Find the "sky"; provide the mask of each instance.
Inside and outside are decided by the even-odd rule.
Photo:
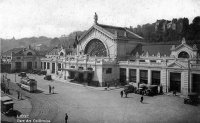
[[[170,20],[174,18],[178,18],[185,17],[189,18],[190,22],[192,21],[195,16],[200,16],[200,0],[0,0],[0,38],[5,38],[7,39],[15,37],[17,39],[25,37],[41,36],[54,37],[59,37],[62,35],[67,35],[71,32],[79,30],[81,31],[89,29],[93,25],[94,21],[94,13],[96,12],[98,16],[98,23],[109,25],[127,27],[135,27],[138,25],[149,23],[154,23],[158,19],[166,19]]]

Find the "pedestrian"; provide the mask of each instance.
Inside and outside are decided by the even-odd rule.
[[[125,96],[127,99],[128,92],[125,91]]]
[[[66,112],[65,117],[65,123],[67,123],[68,119],[68,114]]]
[[[142,94],[140,102],[143,103],[143,96]]]
[[[51,94],[51,86],[49,84],[49,94]]]
[[[117,88],[117,82],[115,82],[115,88]]]
[[[54,85],[52,88],[52,92],[54,95]]]
[[[121,97],[123,97],[123,91],[120,92]]]
[[[110,85],[110,84],[108,83],[107,85],[109,89]]]
[[[176,96],[176,90],[174,90],[173,93],[174,96]]]

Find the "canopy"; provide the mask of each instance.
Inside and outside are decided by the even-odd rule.
[[[13,104],[15,103],[12,101],[8,101],[10,102],[5,102],[2,104],[6,105]]]
[[[62,70],[66,70],[70,72],[74,72],[87,73],[93,73],[95,71],[88,70],[84,70],[72,69],[64,69]]]
[[[1,96],[1,101],[12,101],[12,99],[10,97],[6,96],[2,97]]]

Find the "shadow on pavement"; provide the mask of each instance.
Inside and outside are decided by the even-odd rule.
[[[122,97],[125,98],[135,98],[133,97]]]
[[[17,110],[10,110],[6,115],[6,116],[10,117],[14,117],[12,116],[17,117],[17,115],[21,115],[22,113]]]
[[[44,95],[50,95],[59,94],[57,93],[48,93],[46,94]]]
[[[30,97],[25,95],[24,97],[28,98],[29,100],[30,98]]]
[[[43,93],[44,91],[37,89],[37,90],[33,92],[37,94],[39,93]]]
[[[12,123],[14,122],[2,121],[0,122],[3,123]]]
[[[144,102],[141,104],[148,104],[150,103]]]

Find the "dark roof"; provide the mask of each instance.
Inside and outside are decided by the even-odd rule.
[[[94,28],[104,33],[108,36],[114,39],[124,39],[126,40],[139,39],[139,40],[144,39],[142,37],[138,35],[133,32],[128,28],[123,27],[119,27],[107,25],[99,24],[95,24],[83,34],[81,36],[78,40],[80,41],[81,40]]]
[[[54,47],[50,49],[49,50],[47,53],[49,55],[58,55],[59,50],[60,52],[60,47]]]
[[[7,51],[3,53],[2,52],[2,56],[11,56],[12,51],[14,54],[18,54],[23,52],[24,51],[22,50],[26,48],[13,48],[13,49]]]
[[[58,55],[58,53],[61,49],[61,47],[52,47],[54,48],[50,48],[46,53],[46,54],[51,55]],[[76,50],[72,48],[63,47],[63,48],[67,54],[68,53],[76,52]]]
[[[45,56],[47,52],[48,51],[39,51],[35,50],[36,54],[40,56]]]
[[[114,35],[117,33],[117,37],[119,38],[130,39],[144,39],[142,37],[134,33],[129,29],[124,27],[120,27],[108,25],[98,24],[96,24],[106,30]],[[126,32],[126,37],[125,35]]]
[[[72,48],[69,49],[68,47],[66,50],[65,48],[65,52],[68,53],[72,53],[76,52],[76,50]]]
[[[147,51],[149,54],[150,55],[157,55],[158,53],[159,52],[161,56],[168,55],[166,56],[170,56],[171,52],[171,50],[170,50],[172,47],[172,45],[165,45],[167,44],[163,45],[159,44],[161,45],[146,45],[142,46],[142,53],[140,55],[143,53],[145,55]]]

